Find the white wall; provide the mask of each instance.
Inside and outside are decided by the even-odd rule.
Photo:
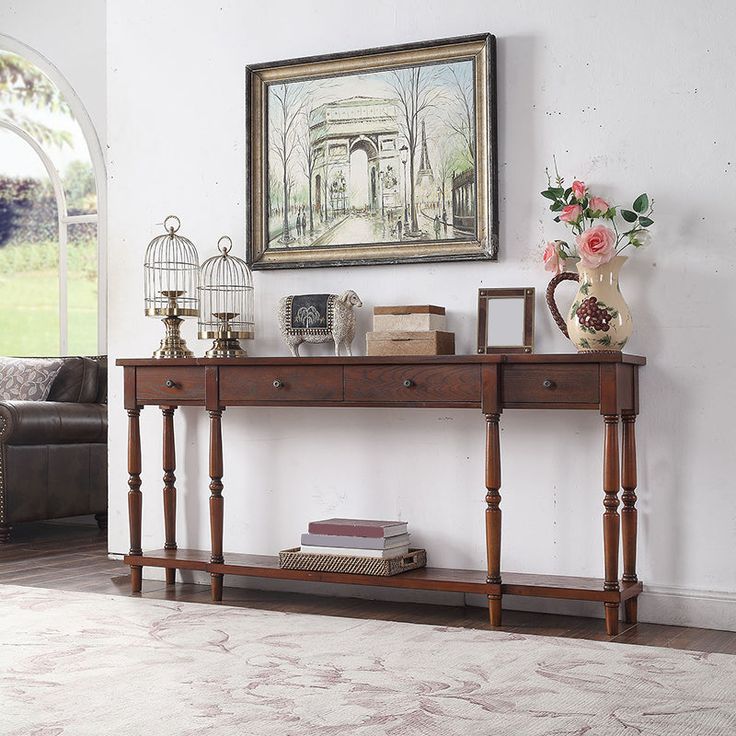
[[[640,458],[640,574],[651,593],[643,602],[644,618],[736,627],[736,500],[732,480],[733,344],[736,172],[736,96],[733,89],[735,6],[724,0],[694,14],[689,3],[620,1],[615,9],[589,4],[570,8],[551,3],[423,0],[409,1],[235,2],[112,0],[108,3],[110,356],[147,356],[159,342],[162,327],[142,315],[142,263],[145,246],[167,214],[176,213],[204,259],[213,253],[218,236],[229,232],[242,252],[244,224],[244,66],[249,63],[488,31],[498,36],[498,88],[501,262],[415,265],[257,273],[257,337],[251,355],[284,355],[274,318],[276,301],[282,294],[355,288],[364,300],[359,327],[366,332],[374,304],[430,302],[447,305],[459,352],[473,352],[477,287],[486,286],[537,287],[537,352],[571,351],[547,313],[542,297],[547,278],[539,260],[544,239],[562,235],[538,194],[545,184],[544,169],[555,153],[564,174],[585,179],[610,201],[625,202],[645,189],[656,199],[654,245],[627,264],[621,285],[635,316],[635,332],[628,349],[649,356],[641,381]],[[409,520],[417,542],[428,547],[434,566],[483,567],[483,418],[479,411],[279,409],[229,410],[224,417],[225,448],[226,550],[269,554],[296,543],[308,520],[332,515],[398,517]],[[601,576],[601,418],[593,413],[507,411],[503,418],[503,567],[508,570]],[[207,547],[207,426],[203,412],[185,408],[177,417],[180,484],[179,541],[182,546]],[[127,549],[125,421],[119,368],[111,377],[110,550],[120,554]],[[144,445],[144,546],[161,546],[160,413],[149,407],[142,414]],[[190,323],[185,334],[200,355],[205,349]]]

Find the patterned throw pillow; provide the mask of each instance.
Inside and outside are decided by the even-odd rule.
[[[24,400],[43,401],[47,399],[53,382],[63,363],[63,359],[29,358],[14,358],[0,357],[0,400]]]

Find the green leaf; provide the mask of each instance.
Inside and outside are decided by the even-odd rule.
[[[554,201],[558,199],[557,195],[553,193],[551,189],[541,191],[541,195],[546,198]]]
[[[563,196],[565,189],[561,187],[552,188],[551,186],[548,191],[553,194],[558,198]]]
[[[643,227],[648,227],[654,224],[654,221],[648,217],[640,216],[639,219],[639,224]]]
[[[565,190],[563,194],[564,199],[567,200],[572,192],[572,188],[570,187],[566,189]]]
[[[620,213],[624,220],[631,223],[635,222],[637,219],[637,214],[629,210],[621,210],[621,213]]]
[[[638,197],[637,197],[632,206],[636,213],[643,213],[648,209],[649,205],[649,200],[647,194],[642,194]]]
[[[550,204],[550,210],[556,212],[562,210],[563,206],[563,203],[559,201],[555,201],[551,206]]]
[[[559,216],[554,218],[554,222],[560,223],[558,222],[560,222],[560,218]]]

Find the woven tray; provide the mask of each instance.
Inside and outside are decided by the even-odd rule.
[[[302,553],[300,547],[284,550],[279,553],[279,568],[320,572],[330,572],[362,575],[391,576],[404,572],[426,566],[426,549],[410,549],[408,553],[387,559],[372,558],[322,554]]]

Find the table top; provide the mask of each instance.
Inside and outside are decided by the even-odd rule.
[[[512,354],[508,353],[473,355],[422,356],[314,356],[294,357],[290,356],[252,357],[233,359],[217,359],[200,357],[176,359],[134,358],[119,358],[115,361],[118,366],[223,366],[292,365],[333,365],[400,364],[462,364],[485,363],[495,364],[504,363],[537,364],[563,363],[570,364],[617,364],[646,365],[645,356],[611,352],[591,353]]]

